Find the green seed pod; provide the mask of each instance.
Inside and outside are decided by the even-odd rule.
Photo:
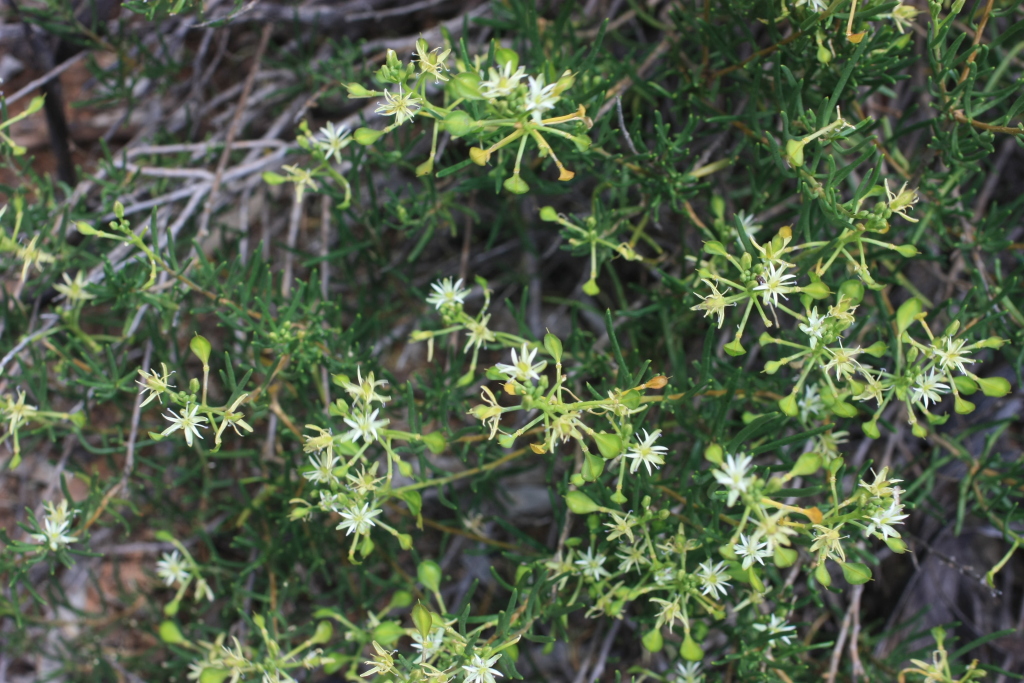
[[[494,56],[497,63],[503,68],[507,66],[511,71],[515,71],[519,64],[519,58],[518,53],[511,49],[502,47],[497,47],[495,50]]]
[[[900,538],[886,537],[885,542],[892,551],[897,554],[904,554],[907,550],[907,544]]]
[[[863,300],[865,292],[865,287],[861,281],[854,279],[850,279],[841,283],[838,289],[839,296],[846,298],[850,305],[858,305]]]
[[[556,363],[560,363],[562,357],[563,351],[562,343],[558,337],[548,331],[545,336],[543,342],[544,347],[548,354],[554,359]]]
[[[330,621],[325,620],[318,622],[315,632],[310,640],[311,644],[325,644],[330,640],[333,634],[333,627]]]
[[[962,376],[963,375],[954,377],[954,383],[958,392],[962,394],[970,396],[977,392],[979,387],[970,377]]]
[[[601,292],[600,288],[595,280],[591,279],[584,284],[582,288],[583,292],[589,296],[595,296]]]
[[[618,435],[609,433],[595,433],[594,438],[601,456],[608,460],[620,456],[624,451],[624,446],[622,440]]]
[[[866,583],[872,579],[872,573],[870,568],[866,565],[859,563],[843,562],[841,565],[844,576],[848,583],[855,585]]]
[[[559,219],[557,211],[553,207],[549,206],[541,207],[540,216],[541,220],[548,222],[555,222]]]
[[[764,593],[766,589],[764,584],[755,568],[752,565],[748,570],[748,578],[753,590],[758,593]]]
[[[510,193],[519,195],[526,194],[530,189],[528,184],[517,174],[515,174],[506,179],[503,183],[503,187]]]
[[[802,166],[804,162],[804,147],[807,143],[800,139],[791,139],[786,144],[786,157],[789,161],[792,167],[797,167]]]
[[[418,602],[412,611],[412,620],[417,630],[425,641],[426,641],[432,626],[432,618],[429,610]]]
[[[204,337],[197,334],[190,341],[190,348],[203,364],[204,366],[208,365],[209,360],[212,349],[210,342]]]
[[[865,347],[864,352],[876,358],[880,358],[888,352],[888,348],[884,341],[877,341],[866,348]]]
[[[591,498],[581,491],[575,490],[566,494],[565,498],[567,505],[572,512],[576,514],[589,514],[598,511],[599,507]]]
[[[441,567],[435,562],[431,560],[424,560],[417,566],[417,577],[420,583],[431,592],[439,592],[440,582],[442,575]]]
[[[712,240],[704,243],[704,250],[710,254],[725,256],[727,252],[723,244],[720,242]]]
[[[373,144],[384,134],[383,131],[373,129],[365,127],[362,127],[355,130],[352,136],[356,143],[363,146],[368,146]]]
[[[742,356],[746,352],[739,339],[735,339],[723,347],[727,354],[731,356]]]
[[[701,661],[704,656],[703,650],[697,642],[692,637],[689,633],[687,633],[680,647],[679,653],[682,658],[688,661]]]
[[[232,675],[230,670],[208,667],[203,669],[198,679],[199,683],[221,683]]]
[[[187,642],[176,623],[169,620],[165,620],[158,626],[158,633],[161,640],[166,643],[171,644],[179,644]]]
[[[862,428],[865,434],[866,435],[871,438],[876,439],[880,438],[880,432],[876,420],[870,420],[862,424]]]
[[[722,464],[723,462],[724,450],[721,445],[713,442],[706,447],[703,454],[705,459],[715,464]]]
[[[797,404],[796,393],[791,393],[778,402],[779,407],[782,413],[790,417],[795,417],[800,413]]]
[[[422,436],[422,441],[431,453],[435,454],[441,454],[446,450],[447,444],[445,437],[441,432],[436,431]]]
[[[791,478],[799,476],[806,476],[815,473],[821,466],[821,457],[818,453],[812,452],[802,453],[787,476]]]
[[[466,135],[474,130],[477,124],[469,114],[461,110],[457,110],[448,114],[443,121],[444,129],[456,138]]]
[[[820,300],[830,296],[831,293],[825,282],[818,281],[809,283],[809,284],[801,288],[801,291],[807,294],[815,300]]]
[[[990,397],[1002,397],[1010,393],[1012,387],[1007,379],[1000,377],[993,377],[989,378],[973,377],[974,381],[978,384],[983,394]]]
[[[969,414],[975,410],[975,404],[959,396],[954,396],[955,404],[955,412],[959,414]]]
[[[769,361],[765,363],[763,370],[765,374],[772,375],[776,374],[778,370],[782,367],[782,363],[778,361]]]
[[[664,643],[662,634],[660,628],[654,628],[643,636],[641,641],[644,648],[650,652],[654,653],[659,652],[662,650]]]
[[[405,631],[397,621],[384,621],[377,626],[372,632],[372,639],[376,641],[383,646],[387,646],[393,644],[405,635]]]
[[[776,544],[773,554],[773,561],[777,568],[787,568],[793,565],[798,558],[798,553],[795,549],[785,548],[780,545]]]
[[[896,313],[897,330],[901,334],[907,330],[913,323],[916,317],[923,309],[923,304],[918,298],[912,298],[901,304]]]
[[[832,581],[831,576],[823,561],[816,568],[814,574],[815,579],[823,586],[827,588],[831,585]]]
[[[480,100],[485,99],[479,87],[481,80],[477,73],[470,71],[457,74],[451,78],[445,90],[455,98],[466,100]]]

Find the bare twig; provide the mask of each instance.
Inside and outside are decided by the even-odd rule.
[[[81,61],[91,53],[84,51],[78,53],[51,69],[44,75],[30,82],[6,99],[6,103],[8,106],[16,102],[28,94],[48,83],[68,69]]]
[[[209,223],[213,208],[218,196],[224,172],[227,166],[233,141],[238,133],[239,125],[255,80],[255,76],[259,69],[268,44],[273,25],[267,24],[263,28],[250,71],[246,79],[236,110],[225,139],[224,148],[217,166],[209,198],[202,214],[196,240],[201,241],[208,233]]]

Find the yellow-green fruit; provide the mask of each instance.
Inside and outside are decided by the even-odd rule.
[[[654,628],[642,637],[642,644],[645,649],[653,653],[659,652],[662,650],[664,643],[662,634],[660,628]]]
[[[186,641],[177,624],[169,620],[164,620],[159,626],[158,630],[160,639],[164,642],[170,644],[180,644]]]
[[[697,642],[687,633],[681,645],[679,652],[681,657],[689,661],[702,661],[704,654],[703,650]]]
[[[814,574],[816,580],[823,586],[827,588],[831,585],[832,581],[830,574],[823,562],[816,567]]]
[[[417,572],[417,577],[420,583],[430,591],[435,592],[439,591],[440,582],[442,575],[441,569],[437,562],[430,560],[425,560],[418,565]]]
[[[584,493],[580,491],[570,491],[565,497],[566,502],[570,510],[576,514],[589,514],[597,511],[599,507],[595,502]]]
[[[715,443],[711,443],[704,449],[704,458],[710,462],[717,464],[722,464],[723,462],[724,450],[721,445]]]

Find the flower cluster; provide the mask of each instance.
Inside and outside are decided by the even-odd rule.
[[[369,90],[356,83],[346,84],[349,95],[356,98],[382,97],[375,113],[394,120],[382,130],[361,127],[352,136],[359,144],[371,145],[383,135],[419,117],[433,120],[432,145],[429,158],[417,167],[418,176],[432,173],[437,150],[438,131],[442,129],[454,137],[473,136],[481,140],[494,140],[490,145],[470,147],[469,155],[474,164],[487,165],[494,154],[514,143],[517,147],[512,175],[504,180],[505,190],[521,195],[530,189],[521,176],[522,158],[528,142],[536,145],[540,157],[550,157],[559,171],[558,180],[566,181],[575,177],[558,158],[547,137],[555,137],[571,141],[578,150],[586,150],[591,143],[585,132],[592,124],[583,106],[563,116],[549,116],[576,80],[569,70],[550,83],[543,73],[529,76],[513,50],[499,47],[495,50],[493,63],[488,64],[478,56],[472,64],[456,59],[457,73],[452,74],[446,62],[452,50],[448,47],[432,49],[422,38],[417,41],[415,59],[405,64],[392,49],[387,52],[385,63],[377,72],[378,80],[393,87],[383,91]],[[444,91],[441,102],[431,102],[428,86]],[[565,124],[576,124],[569,130],[562,128]]]
[[[204,438],[202,430],[215,426],[214,451],[219,450],[224,432],[230,426],[239,437],[254,431],[239,408],[250,399],[250,393],[236,392],[228,404],[218,407],[209,405],[207,401],[209,377],[209,360],[212,349],[208,340],[197,334],[190,342],[190,348],[203,365],[202,382],[197,378],[190,379],[184,390],[176,391],[177,386],[171,382],[175,371],[169,371],[165,363],[160,363],[161,371],[139,369],[136,383],[140,388],[141,408],[156,400],[162,405],[166,397],[173,408],[169,408],[163,417],[171,424],[158,434],[151,432],[150,436],[157,440],[181,431],[189,448]]]
[[[48,500],[45,504],[46,513],[43,526],[39,533],[32,533],[28,535],[38,542],[46,546],[50,551],[55,553],[63,549],[70,544],[78,541],[78,536],[72,536],[67,533],[74,518],[77,514],[77,510],[69,510],[68,502],[65,498],[56,506]]]

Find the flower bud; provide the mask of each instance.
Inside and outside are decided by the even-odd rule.
[[[591,498],[581,491],[575,490],[566,494],[565,499],[569,508],[573,513],[582,515],[592,513],[598,511],[599,507]]]
[[[350,98],[366,98],[378,96],[378,92],[369,90],[357,83],[352,83],[350,84],[343,84],[347,91]]]
[[[783,364],[779,361],[767,361],[764,366],[764,373],[771,375],[776,374]]]
[[[919,250],[913,244],[906,244],[902,245],[896,246],[892,248],[905,258],[912,258],[920,254]]]
[[[553,207],[549,206],[541,207],[540,213],[540,217],[542,221],[549,222],[554,222],[558,221],[558,213]]]
[[[556,82],[555,87],[553,90],[553,94],[557,96],[574,86],[575,78],[570,70],[566,70]]]
[[[978,348],[982,348],[999,349],[1009,341],[996,336],[992,336],[973,345]]]

